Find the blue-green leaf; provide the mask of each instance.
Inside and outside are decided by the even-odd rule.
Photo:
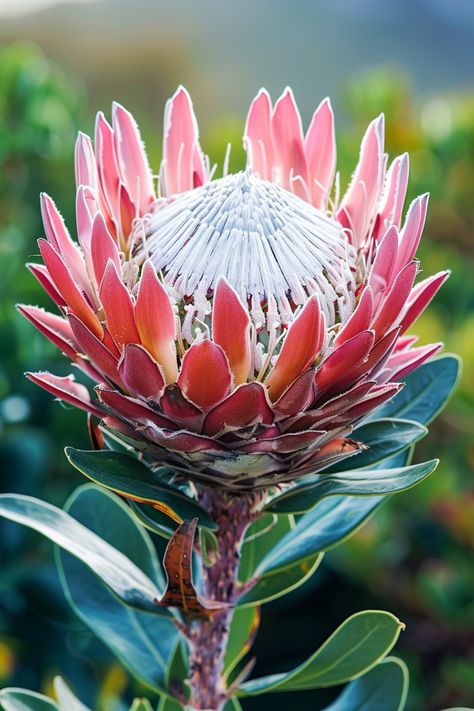
[[[147,699],[137,698],[133,702],[131,707],[130,707],[129,711],[153,711],[153,707]]]
[[[28,690],[11,687],[0,690],[0,706],[5,711],[60,711],[58,705],[51,699],[41,694]]]
[[[168,515],[148,504],[144,504],[130,500],[128,503],[134,515],[141,524],[150,531],[167,540],[171,538],[179,524],[171,519]]]
[[[134,677],[155,691],[167,694],[166,683],[167,669],[179,636],[170,616],[164,616],[133,609],[125,605],[96,579],[82,562],[63,552],[58,552],[58,566],[63,587],[70,603],[77,615],[110,649]],[[66,504],[67,510],[77,519],[106,540],[124,555],[133,555],[138,564],[161,585],[162,574],[151,541],[146,533],[135,521],[127,506],[115,495],[91,485],[85,485],[74,492]]]
[[[233,698],[229,699],[225,706],[223,711],[242,711],[242,707],[240,703],[237,698]]]
[[[404,387],[393,399],[381,406],[371,417],[377,419],[384,417],[395,417],[409,419],[427,425],[432,421],[443,408],[459,381],[461,366],[461,360],[455,355],[444,355],[433,359],[422,365],[406,377]]]
[[[304,513],[314,507],[318,502],[327,497],[336,495],[353,496],[381,496],[401,492],[414,486],[432,473],[438,464],[438,459],[410,466],[390,469],[357,470],[332,473],[322,473],[308,477],[294,487],[275,497],[265,507],[267,511],[279,513]]]
[[[230,673],[249,650],[258,629],[260,621],[260,612],[258,606],[250,606],[248,607],[238,607],[234,610],[231,622],[224,662],[224,670],[227,677]]]
[[[365,611],[356,614],[347,619],[308,660],[291,671],[248,681],[241,686],[237,693],[240,696],[251,696],[278,691],[306,690],[338,685],[365,673],[386,656],[395,644],[404,625],[392,614],[382,611]]]
[[[318,504],[309,512],[301,516],[293,529],[289,531],[261,561],[255,572],[257,576],[284,569],[300,562],[317,553],[326,551],[330,548],[342,542],[361,526],[364,522],[382,503],[384,497],[329,497]]]
[[[178,696],[180,698],[185,699],[189,697],[190,690],[188,685],[189,671],[188,646],[184,638],[180,637],[170,658],[166,674],[166,687],[169,691],[172,697]],[[181,706],[175,698],[169,698],[170,703],[175,703],[181,710]]]
[[[363,443],[367,448],[355,456],[335,464],[325,470],[325,474],[337,471],[343,471],[356,468],[362,468],[372,466],[404,450],[417,442],[428,433],[427,428],[417,422],[401,419],[386,418],[374,420],[363,424],[355,429],[351,435],[352,438]]]
[[[254,574],[257,567],[264,558],[294,526],[294,520],[292,516],[283,515],[277,516],[274,514],[265,514],[255,521],[249,529],[241,551],[241,559],[239,569],[239,579],[243,582],[248,581]]]
[[[323,558],[323,554],[315,554],[293,565],[281,570],[264,574],[257,578],[255,585],[248,590],[238,601],[238,606],[256,605],[260,605],[278,598],[296,589],[302,585],[313,575]]]
[[[408,670],[404,662],[395,657],[387,657],[361,677],[349,683],[333,703],[322,711],[373,711],[401,711],[405,708],[409,682]]]
[[[195,501],[187,496],[180,490],[170,485],[135,457],[128,454],[109,450],[93,451],[78,450],[71,447],[66,447],[65,452],[68,459],[73,466],[94,482],[124,496],[155,505],[179,523],[187,519],[198,518],[199,524],[214,529],[216,525],[203,508]]]
[[[148,577],[137,565],[107,542],[88,529],[63,510],[29,496],[10,494],[2,494],[0,498],[0,515],[6,518],[36,530],[79,559],[107,586],[126,604],[141,609],[156,612],[161,612],[155,601],[161,594],[155,582]]]
[[[66,683],[62,677],[58,676],[54,678],[54,690],[61,711],[90,711],[75,695]]]
[[[157,711],[185,711],[184,707],[176,700],[168,697],[161,697],[160,700]]]
[[[412,462],[414,451],[414,446],[408,448],[397,454],[389,457],[385,459],[377,464],[370,467],[370,470],[377,469],[386,469],[399,468],[407,466]]]
[[[6,688],[0,691],[0,707],[6,711],[90,711],[73,693],[62,678],[58,676],[54,680],[54,689],[58,701],[56,702],[50,698],[36,692],[24,689],[14,688]]]

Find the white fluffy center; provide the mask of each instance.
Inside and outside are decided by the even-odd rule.
[[[273,183],[262,180],[246,171],[209,182],[199,188],[156,202],[145,224],[146,252],[158,271],[162,271],[166,282],[179,297],[193,297],[197,315],[202,318],[209,291],[213,289],[219,276],[223,275],[245,301],[249,301],[252,314],[257,326],[287,323],[292,319],[295,305],[304,303],[310,294],[317,293],[329,325],[346,320],[352,311],[354,303],[356,254],[347,241],[339,223],[293,194]]]

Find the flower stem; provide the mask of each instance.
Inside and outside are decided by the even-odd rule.
[[[191,697],[189,704],[189,708],[210,711],[221,711],[228,698],[223,672],[224,658],[226,650],[233,611],[233,606],[239,594],[238,571],[240,559],[240,552],[245,532],[257,515],[255,511],[256,502],[254,497],[246,496],[232,496],[216,489],[202,492],[200,498],[201,505],[206,508],[217,524],[216,535],[218,546],[214,563],[203,568],[203,593],[207,598],[230,604],[208,618],[190,620],[188,628]]]

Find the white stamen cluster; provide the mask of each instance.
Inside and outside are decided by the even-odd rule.
[[[209,182],[201,187],[166,200],[157,201],[145,223],[145,254],[164,275],[165,282],[178,299],[193,297],[192,317],[203,320],[209,309],[208,297],[222,274],[245,302],[249,301],[252,317],[257,330],[265,325],[269,331],[292,320],[296,305],[304,304],[310,294],[317,293],[328,326],[346,321],[354,309],[355,291],[356,253],[347,240],[339,223],[293,194],[273,183],[262,180],[246,171]]]

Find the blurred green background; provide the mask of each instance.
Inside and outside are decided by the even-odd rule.
[[[409,199],[422,192],[431,191],[430,213],[420,254],[424,275],[449,267],[454,273],[416,329],[423,342],[444,340],[447,350],[462,354],[465,374],[456,396],[417,449],[417,459],[439,456],[442,463],[434,476],[421,486],[392,500],[350,542],[329,554],[312,583],[263,610],[262,628],[256,644],[257,672],[266,673],[288,668],[303,658],[350,613],[369,607],[390,609],[408,625],[396,649],[412,670],[408,711],[437,711],[448,706],[474,705],[474,435],[474,53],[474,5],[468,0],[446,3],[441,0],[391,1],[362,0],[227,2],[177,0],[171,4],[109,0],[40,7],[38,0],[0,1],[0,490],[33,494],[59,505],[82,479],[64,462],[63,445],[87,446],[84,416],[57,404],[23,378],[26,369],[51,369],[64,374],[70,371],[65,360],[14,311],[16,301],[47,305],[47,300],[23,264],[37,254],[36,238],[42,234],[37,194],[43,189],[52,195],[74,230],[73,147],[77,128],[91,132],[95,113],[117,99],[129,107],[139,120],[154,170],[159,167],[163,102],[181,82],[192,91],[200,120],[203,147],[220,166],[228,140],[232,143],[231,169],[243,167],[241,136],[247,104],[262,84],[275,94],[291,83],[306,122],[324,94],[331,94],[337,110],[339,163],[344,185],[356,163],[361,136],[369,120],[383,110],[387,116],[387,147],[391,156],[408,149],[412,161]],[[54,674],[65,676],[85,702],[101,710],[119,711],[136,686],[68,609],[58,585],[50,544],[16,525],[0,523],[0,682],[49,692]],[[244,708],[312,710],[333,696],[321,694],[280,695],[247,703]]]

